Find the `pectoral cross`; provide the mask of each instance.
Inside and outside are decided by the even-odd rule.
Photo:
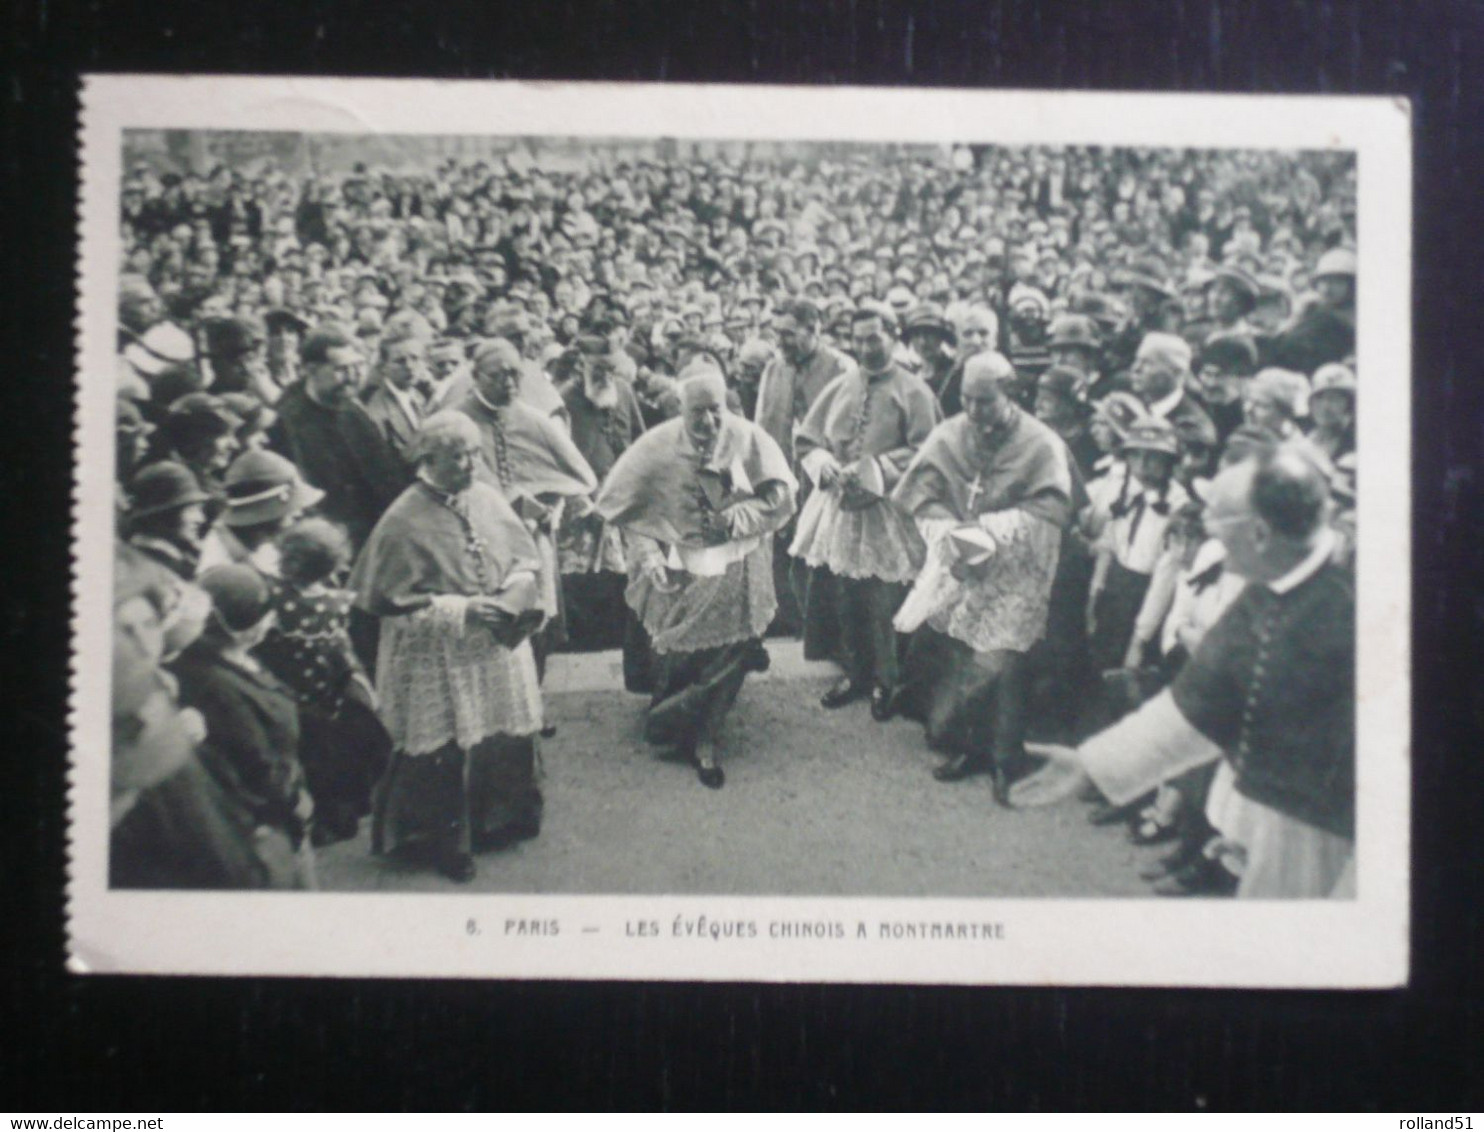
[[[982,472],[977,472],[973,481],[969,486],[967,498],[967,503],[971,518],[977,514],[976,504],[980,495],[984,493],[983,476]]]

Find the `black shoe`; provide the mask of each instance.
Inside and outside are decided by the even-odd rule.
[[[820,704],[827,709],[837,709],[862,698],[868,694],[863,688],[856,685],[848,676],[839,681],[821,697]]]
[[[718,765],[698,766],[697,771],[698,780],[709,789],[716,790],[722,788],[725,782],[724,770]]]
[[[897,713],[897,701],[896,690],[879,685],[871,692],[871,716],[877,722],[883,723],[892,719]]]
[[[477,835],[474,839],[474,848],[479,852],[498,852],[509,848],[521,841],[535,838],[539,835],[541,826],[539,818],[528,818],[517,819],[488,833]]]
[[[949,783],[960,781],[979,774],[986,773],[991,769],[986,761],[978,757],[962,754],[953,757],[933,770],[933,777],[940,782]]]
[[[1148,805],[1150,796],[1146,795],[1123,805],[1115,805],[1107,803],[1096,806],[1090,811],[1087,817],[1088,822],[1095,826],[1107,826],[1125,823],[1135,818],[1144,806]]]
[[[545,739],[549,739],[556,736],[558,729],[556,724],[546,724],[540,731],[540,736]]]
[[[462,853],[448,855],[438,864],[438,872],[445,877],[457,883],[468,883],[476,877],[477,867],[472,855]]]
[[[766,673],[771,668],[771,657],[765,644],[760,641],[747,651],[744,661],[744,666],[747,671],[759,673]]]
[[[315,849],[323,848],[355,838],[358,832],[358,823],[353,821],[348,825],[343,822],[334,822],[322,823],[317,821],[311,826],[310,835],[311,844]]]
[[[1009,775],[1003,765],[997,764],[990,769],[994,801],[999,805],[1006,808],[1011,808]]]
[[[1225,897],[1233,895],[1238,885],[1238,879],[1220,863],[1201,857],[1185,868],[1173,872],[1156,886],[1154,890],[1157,895],[1175,897]]]

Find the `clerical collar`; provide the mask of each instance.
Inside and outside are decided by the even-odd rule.
[[[436,484],[430,477],[426,467],[418,469],[418,481],[437,501],[452,508],[464,495],[460,492],[450,492]]]
[[[479,402],[482,405],[492,413],[498,414],[509,405],[495,405],[485,398],[476,387],[473,391],[475,397]]]
[[[1178,387],[1170,394],[1152,403],[1148,407],[1151,414],[1156,417],[1163,419],[1167,419],[1169,415],[1176,407],[1182,399],[1184,392],[1183,387]]]
[[[894,360],[889,357],[883,367],[878,370],[870,370],[862,363],[858,363],[858,368],[863,377],[869,382],[880,380],[890,375],[894,367]]]
[[[1334,551],[1334,533],[1327,528],[1320,532],[1308,556],[1290,571],[1278,578],[1266,583],[1267,588],[1279,595],[1288,593],[1316,574],[1332,556]]]

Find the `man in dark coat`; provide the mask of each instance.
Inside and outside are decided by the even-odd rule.
[[[303,378],[285,392],[277,407],[279,417],[273,438],[275,447],[295,463],[308,481],[325,492],[321,513],[347,527],[354,546],[360,547],[385,509],[411,481],[405,466],[356,396],[362,380],[363,362],[359,348],[347,330],[332,325],[319,327],[308,336],[302,349]]]

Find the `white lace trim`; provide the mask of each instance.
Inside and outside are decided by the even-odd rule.
[[[841,509],[838,493],[817,490],[806,500],[789,553],[811,567],[825,567],[838,576],[855,579],[876,579],[896,583],[909,583],[917,578],[926,556],[926,546],[914,522],[888,501],[855,512]]]

